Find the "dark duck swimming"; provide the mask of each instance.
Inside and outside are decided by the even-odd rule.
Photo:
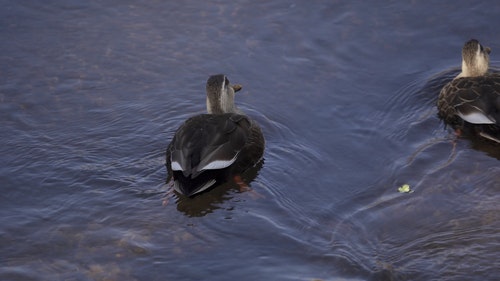
[[[168,174],[167,182],[173,182],[173,186],[176,191],[187,196],[193,196],[225,182],[242,173],[248,169],[255,166],[262,160],[265,143],[262,132],[258,124],[247,116],[235,106],[235,93],[241,89],[241,85],[232,85],[224,74],[210,76],[206,84],[206,98],[207,114],[198,115],[190,118],[181,125],[176,132],[166,151],[166,166]]]
[[[472,134],[496,143],[500,143],[500,74],[489,72],[489,55],[492,49],[482,46],[477,40],[473,39],[465,43],[462,50],[462,72],[450,82],[444,86],[439,95],[437,106],[439,113],[439,117],[459,132],[464,132],[468,134]]]

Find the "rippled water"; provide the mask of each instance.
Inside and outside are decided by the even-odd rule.
[[[499,197],[500,183],[499,147],[455,136],[436,117],[435,101],[440,88],[458,72],[461,45],[472,37],[492,48],[492,65],[500,67],[500,42],[498,38],[500,6],[493,1],[397,2],[376,5],[361,2],[221,1],[0,1],[0,133],[1,176],[0,215],[0,280],[493,280],[500,275]],[[232,82],[244,84],[237,97],[239,106],[261,124],[267,143],[264,164],[257,174],[250,174],[252,191],[242,192],[231,183],[192,199],[169,195],[166,207],[161,204],[168,189],[165,183],[164,151],[176,128],[188,117],[204,111],[204,84],[209,74],[226,73]],[[409,184],[414,193],[398,193],[398,186]]]

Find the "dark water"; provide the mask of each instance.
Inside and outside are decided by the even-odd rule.
[[[345,1],[0,1],[0,162],[0,280],[493,280],[500,275],[500,148],[467,139],[455,139],[450,129],[445,129],[436,116],[435,101],[440,88],[458,72],[461,44],[473,37],[492,48],[492,65],[500,67],[500,6],[494,1],[397,1],[378,5]],[[161,206],[165,191],[164,151],[176,128],[189,116],[204,111],[204,83],[210,74],[226,73],[232,82],[244,84],[242,93],[237,96],[240,107],[261,124],[267,141],[264,165],[251,185],[252,191],[241,192],[233,186],[221,187],[191,200],[170,195],[167,206]],[[397,188],[408,183],[414,193],[399,193]]]

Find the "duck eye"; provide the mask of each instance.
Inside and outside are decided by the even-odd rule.
[[[480,47],[481,52],[485,51],[484,50],[483,46],[481,44]]]
[[[228,81],[227,77],[225,77],[225,86],[228,87],[229,85],[229,79]]]

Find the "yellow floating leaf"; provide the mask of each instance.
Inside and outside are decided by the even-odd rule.
[[[402,193],[409,193],[413,192],[413,189],[412,191],[409,184],[405,184],[401,186],[398,189],[399,192]]]

